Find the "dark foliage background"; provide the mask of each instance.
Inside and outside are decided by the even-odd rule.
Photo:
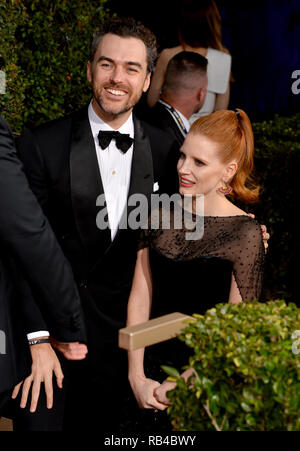
[[[40,124],[68,113],[87,103],[90,97],[90,89],[86,79],[86,65],[89,53],[89,44],[92,35],[102,21],[109,17],[110,13],[106,6],[106,0],[62,0],[56,1],[50,0],[0,0],[0,54],[2,58],[2,70],[6,72],[7,82],[7,89],[6,94],[0,96],[0,110],[15,132],[21,132],[25,126]]]
[[[299,197],[300,139],[300,112],[290,117],[282,117],[277,115],[271,120],[253,124],[254,133],[256,142],[256,151],[255,162],[257,179],[262,189],[260,202],[255,206],[254,211],[260,223],[266,224],[271,235],[266,262],[264,297],[270,299],[282,298],[295,302],[300,308],[299,265],[300,242],[299,235],[299,222],[297,213],[299,209]]]

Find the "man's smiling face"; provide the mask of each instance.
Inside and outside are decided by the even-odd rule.
[[[103,36],[99,44],[93,61],[88,63],[87,70],[87,78],[92,85],[93,93],[93,106],[96,112],[103,120],[117,116],[123,116],[128,117],[134,106],[139,100],[143,92],[147,91],[150,83],[150,75],[147,71],[147,59],[146,48],[143,42],[139,39],[131,37],[125,38],[110,33]]]

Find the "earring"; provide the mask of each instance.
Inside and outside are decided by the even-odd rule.
[[[233,189],[230,186],[226,185],[226,186],[218,188],[217,191],[224,195],[228,195],[232,193]]]

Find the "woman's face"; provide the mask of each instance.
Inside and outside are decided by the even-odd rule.
[[[189,133],[186,138],[181,150],[180,157],[177,165],[177,169],[179,177],[179,191],[181,195],[190,195],[195,196],[198,194],[202,194],[206,196],[216,193],[218,188],[224,185],[228,178],[226,178],[228,165],[225,165],[219,158],[218,153],[220,149],[220,145],[203,135],[197,135]]]

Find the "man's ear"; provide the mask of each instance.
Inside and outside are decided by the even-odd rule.
[[[205,101],[207,92],[207,88],[200,88],[199,97],[199,102],[201,105],[201,109]]]
[[[143,92],[145,92],[149,89],[151,78],[151,74],[149,71],[148,74],[146,76],[143,89]]]
[[[92,79],[91,68],[91,63],[92,62],[88,61],[87,66],[87,78],[90,83],[92,83]]]
[[[199,109],[201,109],[205,101],[206,96],[207,92],[207,88],[205,87],[200,87],[197,94],[197,99],[200,106]]]

